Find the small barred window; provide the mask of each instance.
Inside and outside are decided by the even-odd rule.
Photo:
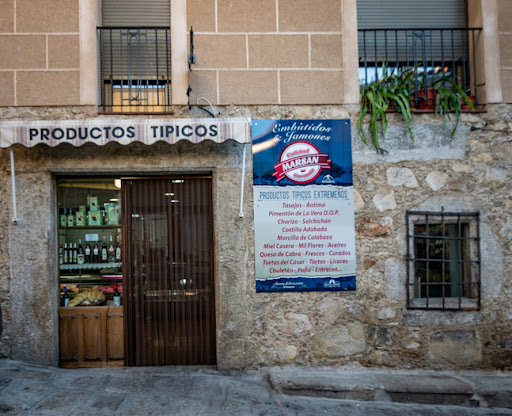
[[[407,309],[440,310],[480,310],[480,254],[479,213],[463,213],[406,211],[407,237]]]

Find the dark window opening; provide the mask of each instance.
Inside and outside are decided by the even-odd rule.
[[[407,305],[409,309],[450,310],[480,310],[480,282],[479,213],[457,213],[408,211],[406,215],[407,231]]]

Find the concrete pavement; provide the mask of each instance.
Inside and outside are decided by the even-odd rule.
[[[398,415],[445,416],[512,415],[512,377],[506,374],[481,372],[446,373],[354,369],[323,369],[292,367],[270,368],[235,376],[228,376],[212,368],[198,367],[130,367],[69,370],[35,365],[9,360],[0,360],[0,415],[187,415],[220,415],[321,416],[334,415],[361,416]],[[442,404],[421,404],[436,401],[441,400]],[[459,405],[450,404],[452,400],[459,401]]]

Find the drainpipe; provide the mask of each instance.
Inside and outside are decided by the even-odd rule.
[[[243,153],[242,166],[242,172],[241,189],[240,206],[240,210],[239,217],[242,218],[244,217],[243,207],[244,191],[245,174],[246,154],[246,149],[247,145],[248,144],[244,143]]]
[[[15,173],[14,156],[12,148],[11,147],[10,152],[11,170],[12,188],[13,210],[13,215],[12,222],[15,226],[18,222],[17,213],[16,200],[16,196],[15,177]]]

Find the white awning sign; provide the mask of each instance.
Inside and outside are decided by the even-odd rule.
[[[15,144],[19,144],[28,147],[44,144],[53,147],[63,143],[68,143],[77,147],[87,143],[94,143],[101,146],[113,142],[125,145],[135,142],[141,142],[148,145],[161,141],[173,144],[181,140],[187,140],[193,143],[209,140],[219,143],[229,140],[234,140],[240,143],[251,143],[250,129],[251,125],[249,118],[209,119],[192,119],[122,119],[114,120],[108,119],[65,120],[9,121],[0,122],[0,148],[7,148]]]

